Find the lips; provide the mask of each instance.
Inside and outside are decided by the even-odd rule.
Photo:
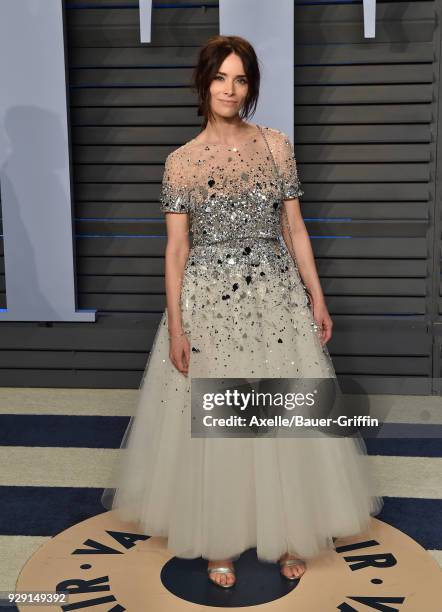
[[[236,103],[236,101],[230,101],[222,100],[221,102],[225,104],[231,105],[235,105]]]

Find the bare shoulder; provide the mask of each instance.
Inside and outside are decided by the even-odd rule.
[[[193,141],[193,139],[174,149],[167,157],[167,160],[171,163],[179,164],[180,163],[184,163],[189,162],[192,150],[191,144]]]
[[[184,156],[186,149],[187,143],[170,152],[166,157],[165,163],[170,167],[176,167],[180,165],[180,164],[184,162]]]
[[[279,145],[282,146],[286,145],[286,146],[291,144],[291,141],[288,135],[279,129],[266,126],[262,126],[269,141],[275,146]]]
[[[179,159],[182,153],[183,145],[177,148],[172,151],[167,155],[167,159],[168,159],[171,161]]]

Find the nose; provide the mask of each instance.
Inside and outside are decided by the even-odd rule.
[[[225,87],[225,93],[230,95],[231,94],[232,94],[234,89],[234,85],[233,81],[228,81],[227,79]]]

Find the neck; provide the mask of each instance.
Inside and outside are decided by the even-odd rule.
[[[231,118],[218,117],[216,121],[210,120],[208,121],[204,130],[199,135],[203,137],[200,140],[208,143],[231,144],[235,144],[240,139],[251,129],[247,123],[238,116]]]

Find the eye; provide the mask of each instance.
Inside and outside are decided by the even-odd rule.
[[[248,83],[248,82],[247,78],[241,77],[238,80],[240,83],[244,85]],[[221,75],[216,75],[214,78],[214,80],[222,80],[225,78]]]

